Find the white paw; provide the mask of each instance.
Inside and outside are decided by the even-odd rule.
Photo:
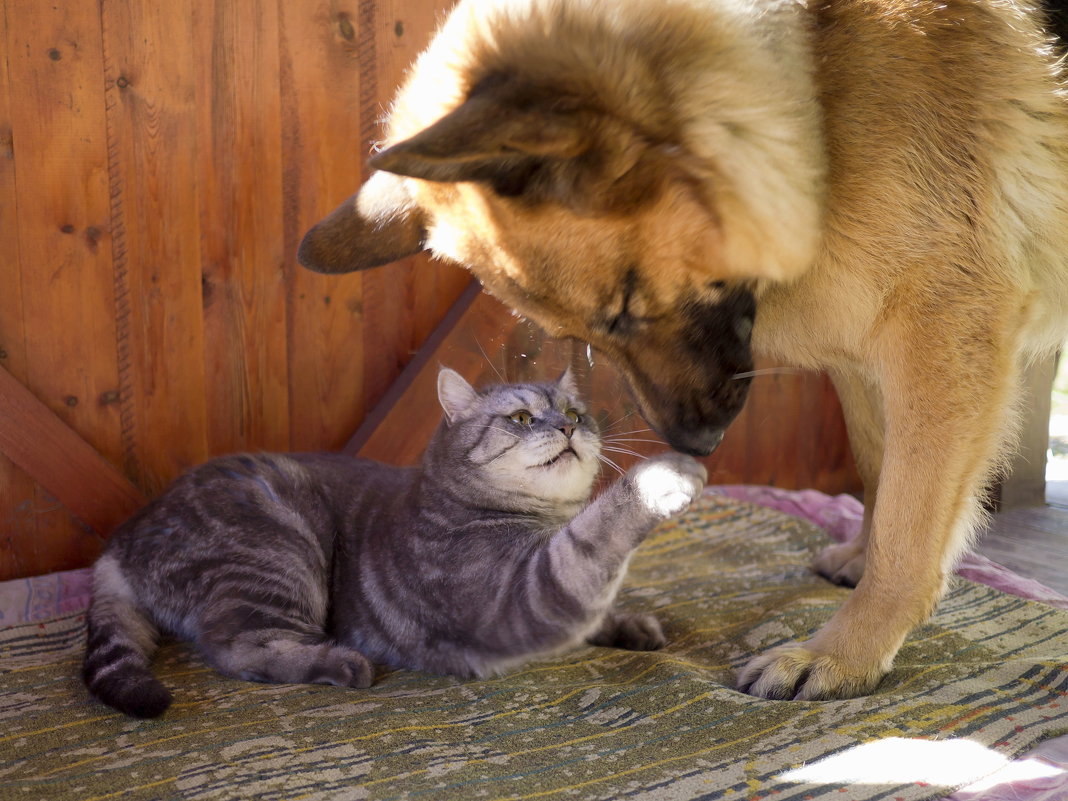
[[[668,518],[685,510],[700,493],[707,479],[707,472],[704,466],[691,457],[677,453],[671,452],[652,457],[629,470],[628,477],[636,490],[639,501],[650,512],[660,518]]]

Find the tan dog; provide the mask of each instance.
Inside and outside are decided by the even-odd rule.
[[[930,614],[981,513],[978,498],[1012,439],[1012,411],[1020,362],[1058,346],[1068,329],[1068,108],[1054,54],[1027,5],[991,0],[831,0],[810,5],[779,0],[462,0],[417,65],[390,115],[386,148],[371,160],[378,171],[360,192],[307,234],[299,258],[316,271],[343,272],[380,265],[424,248],[469,267],[491,292],[555,334],[589,341],[621,366],[648,421],[682,451],[708,453],[744,400],[746,382],[728,380],[750,364],[749,344],[773,356],[831,373],[843,402],[854,452],[867,489],[865,530],[858,542],[828,548],[815,563],[822,574],[858,588],[814,638],[757,656],[741,671],[739,687],[768,698],[835,698],[869,692],[885,674],[908,632]]]

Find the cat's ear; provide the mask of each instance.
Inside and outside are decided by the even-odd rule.
[[[438,376],[437,387],[439,401],[444,411],[447,421],[451,424],[461,417],[474,405],[478,398],[478,393],[457,371],[442,366]]]
[[[559,391],[568,398],[573,401],[579,401],[580,394],[574,372],[570,364],[557,381],[556,384]]]

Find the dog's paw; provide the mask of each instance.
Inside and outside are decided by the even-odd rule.
[[[639,501],[646,510],[658,518],[665,519],[684,511],[700,493],[707,479],[707,471],[703,465],[691,457],[680,453],[671,452],[655,456],[637,465],[628,472],[627,477],[634,488]]]
[[[801,644],[791,644],[775,648],[751,660],[739,674],[736,688],[751,695],[774,700],[803,700],[808,701],[850,698],[871,693],[881,680],[885,672],[876,667],[865,671],[848,668],[834,655],[817,653]]]
[[[865,566],[865,549],[851,542],[826,546],[814,559],[812,565],[815,571],[834,583],[845,586],[854,587],[858,584],[864,572]]]

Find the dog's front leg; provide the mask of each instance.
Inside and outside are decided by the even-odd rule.
[[[863,572],[855,591],[824,627],[805,643],[780,646],[752,660],[739,675],[739,689],[767,698],[809,700],[848,697],[871,692],[888,670],[909,631],[929,616],[942,595],[947,576],[981,513],[978,501],[1009,427],[1007,419],[1016,373],[1011,354],[994,348],[989,337],[939,343],[914,331],[891,340],[878,364],[886,432],[878,489]],[[909,342],[933,344],[909,353]]]
[[[864,517],[860,533],[850,541],[828,546],[816,557],[812,565],[816,571],[833,582],[849,586],[856,586],[864,572],[866,553],[878,491],[884,448],[884,424],[881,395],[878,387],[870,376],[866,376],[857,368],[837,368],[829,371],[841,404],[855,464],[864,486]]]

